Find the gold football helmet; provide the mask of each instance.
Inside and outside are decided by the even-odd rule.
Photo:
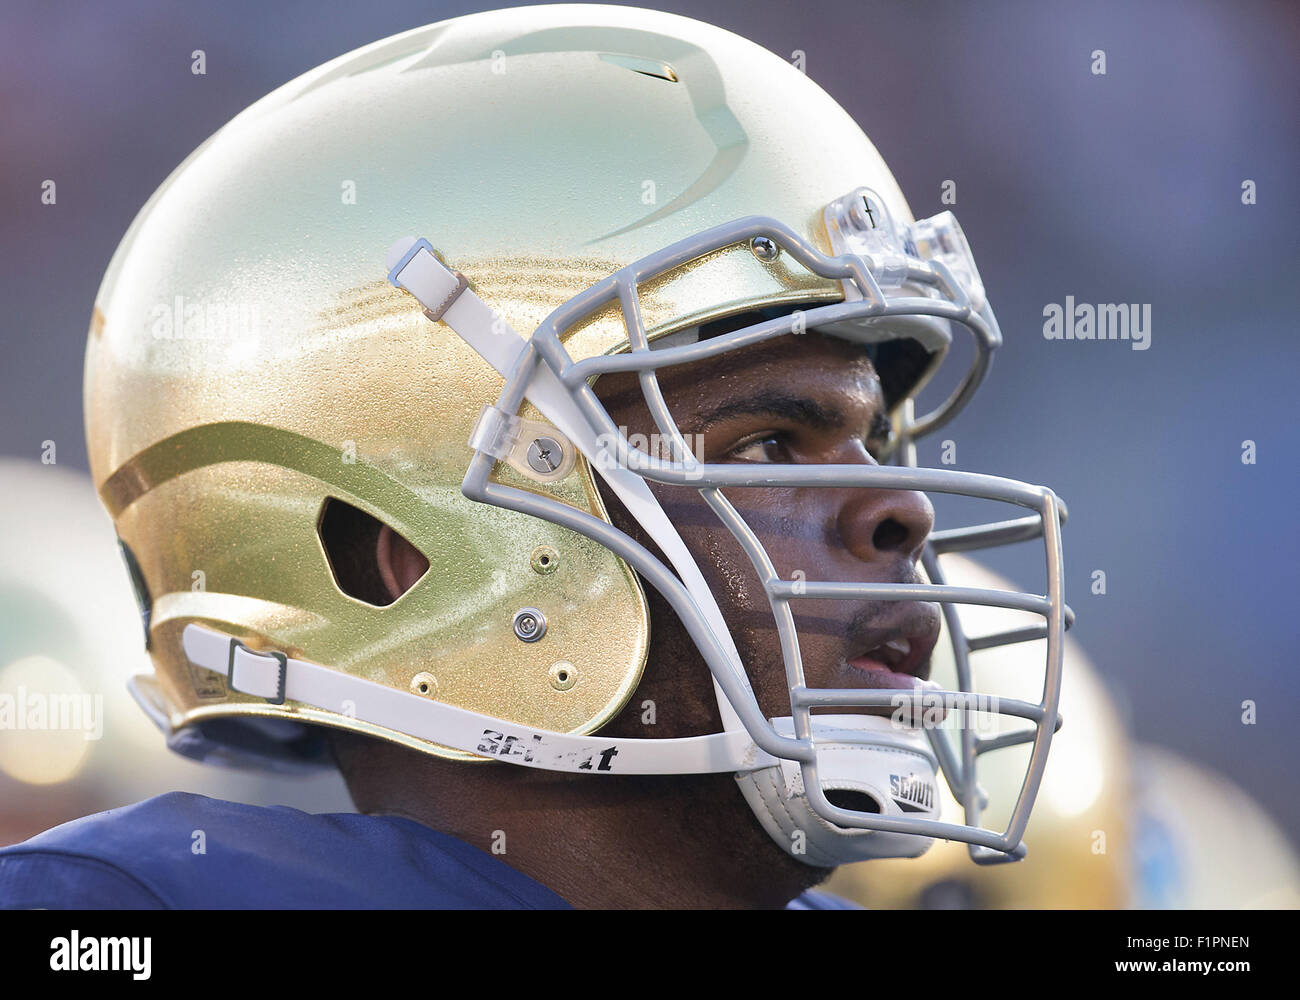
[[[135,693],[178,751],[198,758],[307,764],[320,755],[311,724],[355,731],[442,757],[601,773],[731,772],[776,842],[814,864],[923,851],[934,835],[967,840],[980,860],[1015,858],[1055,727],[1064,624],[1058,502],[1050,490],[989,476],[912,468],[912,440],[952,420],[980,383],[1001,337],[965,239],[950,212],[917,222],[873,144],[826,92],[781,58],[718,27],[632,7],[533,6],[458,18],[382,40],[319,67],[256,103],[194,151],[145,205],[113,258],[97,299],[88,343],[85,400],[92,475],[119,534],[146,617],[154,675],[136,680]],[[667,418],[670,458],[648,456],[610,424],[590,385],[603,371],[636,370],[652,388],[655,369],[798,331],[805,325],[879,349],[906,343],[906,374],[894,387],[895,466],[767,466],[775,484],[943,491],[1013,504],[1023,517],[935,534],[935,551],[1043,538],[1047,585],[1041,596],[945,587],[778,580],[751,544],[781,631],[792,704],[788,719],[763,718],[713,594],[645,483],[672,482],[708,492],[723,527],[757,544],[719,489],[742,484],[745,469],[696,463]],[[1015,606],[1042,620],[981,641],[985,647],[1046,637],[1038,693],[988,707],[968,676],[938,696],[950,720],[975,710],[1009,713],[1029,726],[986,745],[913,725],[922,691],[814,691],[804,686],[789,604],[792,598],[968,601]],[[710,664],[725,732],[686,740],[603,740],[593,736],[637,689],[650,633],[643,581],[662,590]],[[388,601],[355,574],[333,540],[386,530],[404,537],[429,563],[411,589]],[[982,829],[974,763],[982,751],[1031,744],[1027,775],[1004,830]],[[973,359],[939,407],[914,416],[913,398],[940,365],[956,328],[973,336]],[[597,472],[659,545],[671,568],[612,528],[597,487]],[[939,823],[934,790],[941,771],[967,807],[964,823]],[[812,715],[813,707],[887,706],[901,698],[902,723],[867,715]],[[756,310],[766,321],[702,340],[700,325]],[[832,804],[827,790],[865,795],[873,809]]]

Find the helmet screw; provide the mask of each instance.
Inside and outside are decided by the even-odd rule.
[[[751,241],[751,250],[758,259],[767,262],[775,260],[781,251],[779,247],[771,238],[764,236],[756,236]]]
[[[537,608],[523,608],[515,613],[513,620],[513,629],[517,637],[523,642],[534,642],[539,640],[546,634],[547,624],[544,615]]]
[[[554,439],[549,437],[540,437],[533,440],[527,451],[527,462],[534,471],[543,474],[552,474],[560,467],[564,457],[563,447]]]

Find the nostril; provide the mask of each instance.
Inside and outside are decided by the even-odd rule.
[[[873,547],[879,552],[892,552],[904,546],[910,534],[907,528],[898,521],[892,518],[887,518],[879,524],[873,533],[872,540]]]
[[[933,525],[933,508],[925,494],[919,492],[868,488],[848,493],[837,517],[838,540],[850,554],[859,560],[868,562],[880,560],[895,561],[901,557],[910,561],[920,557],[920,550]]]

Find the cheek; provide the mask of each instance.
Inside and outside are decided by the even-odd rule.
[[[740,545],[697,493],[656,487],[656,493],[698,563],[728,623],[764,714],[769,717],[790,715],[789,696],[779,638],[771,608],[757,573]],[[828,548],[825,524],[834,522],[824,491],[760,490],[729,490],[726,495],[762,541],[777,572],[786,580],[798,569],[811,580],[830,575],[825,572]],[[844,628],[835,616],[836,602],[801,601],[793,606],[807,677],[814,686],[825,686],[839,657]]]
[[[838,508],[830,491],[814,489],[731,489],[725,494],[761,544],[777,575],[784,580],[797,579],[800,572],[808,579],[833,578],[832,571],[842,551],[837,525]],[[738,542],[718,518],[705,508],[708,519],[704,546],[710,559],[725,560],[729,576],[744,576],[751,604],[755,588],[759,605],[766,607],[767,601],[759,582],[757,572]]]
[[[740,613],[743,620],[756,611],[766,611],[768,603],[757,573],[738,541],[696,491],[677,488],[656,488],[656,492],[666,512],[691,552],[725,613]],[[784,513],[774,519],[771,513],[760,509],[748,509],[740,503],[740,494],[747,491],[731,490],[727,496],[766,547],[772,539],[772,528],[791,519]]]

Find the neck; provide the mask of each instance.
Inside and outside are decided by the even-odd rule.
[[[378,765],[353,770],[348,779],[357,807],[365,813],[401,815],[478,847],[562,896],[576,908],[778,908],[829,874],[789,858],[763,832],[728,775],[598,777],[558,775],[497,764],[464,764],[403,756],[399,767]]]

